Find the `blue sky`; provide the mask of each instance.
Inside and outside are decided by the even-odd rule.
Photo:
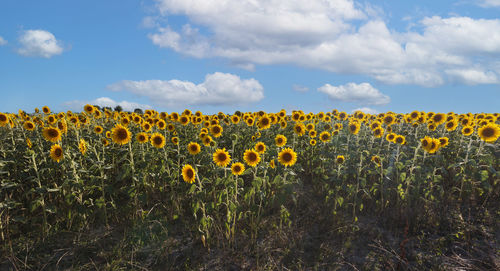
[[[127,109],[139,107],[165,111],[200,110],[205,113],[266,110],[273,111],[298,109],[315,112],[337,109],[349,112],[360,108],[367,112],[409,112],[413,110],[448,112],[498,112],[500,107],[500,0],[423,1],[277,0],[268,1],[164,0],[49,1],[1,0],[0,5],[0,94],[0,112],[14,112],[20,109],[30,112],[36,107],[47,105],[56,111],[79,110],[87,103],[109,106],[120,104]]]

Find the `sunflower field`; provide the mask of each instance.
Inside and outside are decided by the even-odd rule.
[[[0,113],[0,269],[15,270],[49,269],[86,270],[99,266],[106,270],[193,269],[211,270],[233,266],[233,270],[350,270],[356,268],[367,270],[405,270],[461,267],[465,270],[492,270],[500,267],[500,113],[469,113],[465,114],[425,112],[367,114],[360,111],[349,114],[335,110],[317,113],[291,112],[244,112],[205,114],[188,110],[170,113],[151,110],[124,113],[86,104],[81,112],[53,112],[46,106],[32,113]]]

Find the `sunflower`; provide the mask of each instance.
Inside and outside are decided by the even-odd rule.
[[[210,133],[216,138],[220,137],[222,134],[223,130],[222,126],[221,126],[217,124],[217,125],[210,126]]]
[[[314,146],[318,143],[317,142],[315,139],[311,139],[309,143],[310,143],[310,145]]]
[[[446,121],[445,127],[447,131],[453,131],[457,128],[458,124],[458,121],[454,120],[452,120],[447,122]]]
[[[128,143],[129,142],[131,138],[131,134],[128,129],[120,124],[117,124],[111,131],[111,137],[114,143],[115,142],[117,144],[123,145]]]
[[[159,133],[155,133],[151,135],[150,140],[151,144],[156,148],[163,148],[166,143],[165,137],[161,134]]]
[[[303,136],[305,132],[306,131],[305,126],[304,124],[299,122],[300,123],[296,123],[293,129],[295,133],[299,136]]]
[[[376,165],[381,166],[381,159],[378,155],[374,155],[373,157],[372,155],[371,161],[375,163]]]
[[[307,131],[315,130],[315,125],[312,123],[308,123],[305,128],[306,128]]]
[[[232,115],[230,118],[230,119],[233,125],[234,124],[238,124],[240,121],[240,117],[237,115]]]
[[[278,155],[278,161],[286,167],[291,166],[292,166],[296,163],[297,159],[297,154],[293,150],[289,148],[284,148]]]
[[[59,144],[53,144],[50,151],[50,156],[55,162],[59,162],[63,157],[63,150]]]
[[[266,145],[262,142],[261,143],[260,141],[255,144],[254,149],[255,150],[260,154],[261,154],[265,153],[266,149]]]
[[[395,119],[394,115],[390,114],[388,114],[383,117],[383,122],[388,126],[394,123]]]
[[[101,141],[104,146],[108,146],[110,142],[105,138],[102,138]]]
[[[440,147],[443,148],[441,147],[446,147],[449,143],[449,138],[447,137],[442,137],[438,139],[440,142]]]
[[[420,112],[418,111],[414,111],[410,113],[410,118],[412,121],[416,121],[420,116]]]
[[[52,125],[57,121],[57,118],[53,115],[49,115],[47,118],[47,122]]]
[[[490,123],[478,129],[478,134],[483,141],[490,142],[495,142],[500,136],[500,128],[497,124],[493,123]]]
[[[298,122],[300,119],[301,115],[299,111],[294,111],[292,114],[292,120],[296,122]]]
[[[432,131],[436,130],[437,126],[435,123],[431,122],[427,125],[428,130]]]
[[[111,138],[112,132],[110,131],[106,131],[105,135],[107,139],[108,138]]]
[[[167,125],[167,129],[170,133],[171,132],[175,131],[175,126],[174,125],[170,123],[170,124]]]
[[[31,150],[32,146],[32,143],[30,139],[28,138],[26,138],[26,143],[29,149],[30,148]]]
[[[36,125],[31,121],[26,121],[26,123],[25,121],[23,125],[24,129],[25,129],[29,131],[33,131],[36,127]]]
[[[152,126],[149,122],[144,122],[142,125],[142,130],[145,132],[149,132],[151,130]]]
[[[138,115],[137,115],[133,117],[132,120],[133,122],[137,124],[142,124],[140,123],[144,120]]]
[[[319,138],[323,143],[329,142],[331,138],[331,134],[327,131],[324,131],[320,133]]]
[[[141,143],[145,143],[148,142],[149,138],[148,134],[143,132],[141,132],[136,135],[136,140]]]
[[[163,130],[167,127],[166,123],[163,119],[159,119],[156,124],[156,126],[159,128],[157,129]]]
[[[254,150],[246,150],[244,153],[244,160],[249,166],[254,167],[259,163],[261,159],[259,153]]]
[[[245,171],[245,167],[243,163],[237,162],[232,164],[231,169],[232,174],[237,176],[241,175]]]
[[[84,154],[85,156],[85,154],[87,151],[87,143],[84,139],[80,139],[79,145],[79,149],[83,156]]]
[[[48,114],[51,112],[50,108],[47,106],[43,106],[42,109],[43,113]]]
[[[384,133],[384,129],[382,127],[378,127],[374,129],[373,132],[373,133],[376,138],[380,138],[382,137]]]
[[[317,131],[315,130],[310,130],[309,133],[309,137],[314,138],[317,136]]]
[[[360,124],[357,122],[350,122],[348,126],[349,130],[349,132],[355,135],[359,132],[360,128]]]
[[[97,134],[101,134],[104,130],[102,126],[98,125],[94,127],[94,132]]]
[[[231,157],[229,153],[224,148],[222,149],[217,149],[213,155],[213,160],[216,165],[220,167],[225,167],[230,163],[231,159]]]
[[[275,164],[275,160],[274,159],[269,162],[269,167],[272,167],[270,168],[275,169],[276,165]]]
[[[201,147],[198,143],[194,142],[190,142],[187,147],[188,151],[191,155],[195,155],[199,153],[201,151]]]
[[[343,164],[345,160],[345,157],[342,155],[338,155],[336,159],[336,163],[339,164]]]
[[[48,141],[50,141],[54,143],[61,140],[61,132],[58,128],[52,127],[48,127],[44,128],[42,133],[43,133],[44,138]]]
[[[422,139],[421,140],[421,144],[423,149],[427,151],[429,150],[432,142],[432,138],[431,138],[427,136]]]
[[[259,120],[257,124],[259,130],[264,130],[270,128],[271,122],[271,120],[267,115],[263,115]]]
[[[438,139],[432,138],[431,144],[430,145],[427,151],[432,154],[436,152],[440,147],[440,140]]]
[[[394,144],[395,143],[399,144],[404,145],[406,141],[405,142],[405,137],[402,135],[397,135],[394,140]]]
[[[253,126],[254,124],[254,118],[250,117],[248,117],[245,121],[248,127],[249,126]]]
[[[87,103],[84,107],[84,111],[89,114],[92,114],[93,113],[95,109],[92,105],[88,104]]]
[[[474,131],[474,128],[471,126],[464,126],[462,129],[462,134],[466,136],[470,136]]]
[[[174,145],[178,145],[179,143],[179,138],[177,137],[173,137],[172,136],[171,141]]]
[[[278,134],[275,138],[275,143],[278,147],[282,147],[286,145],[287,141],[287,139],[284,135],[280,134]]]
[[[3,113],[0,112],[0,127],[2,127],[9,123],[9,116],[8,118],[7,114]]]
[[[287,126],[287,122],[285,120],[281,120],[283,121],[280,121],[280,127],[281,129],[285,129]]]
[[[445,122],[446,120],[445,114],[441,113],[436,113],[438,114],[434,114],[431,118],[431,119],[436,125],[437,126]]]
[[[187,183],[191,184],[195,182],[196,173],[192,166],[188,164],[187,164],[183,166],[182,170],[182,174],[183,180]]]
[[[208,135],[204,136],[206,137],[202,137],[202,141],[203,145],[208,146],[210,146],[210,144],[212,141],[212,137]]]
[[[392,133],[389,133],[388,135],[387,133],[386,140],[390,142],[394,142],[395,138],[396,138],[396,134]]]

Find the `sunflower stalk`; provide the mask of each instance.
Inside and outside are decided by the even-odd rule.
[[[40,204],[42,208],[43,216],[42,236],[42,240],[44,240],[46,236],[48,228],[47,215],[47,213],[45,203],[44,196],[42,193],[41,197]],[[36,153],[32,152],[32,161],[33,167],[35,171],[37,178],[37,183],[39,188],[42,188],[41,179],[40,181],[40,176],[36,162],[35,158],[35,154]]]

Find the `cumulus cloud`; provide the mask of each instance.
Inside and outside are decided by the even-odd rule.
[[[347,83],[347,84],[338,86],[334,86],[327,84],[317,89],[321,92],[326,93],[331,100],[335,101],[352,102],[364,105],[383,105],[388,104],[390,100],[389,96],[383,94],[377,89],[372,86],[368,83],[363,83],[359,84],[353,83]]]
[[[482,0],[481,2],[480,0],[478,4],[482,7],[500,7],[500,0]]]
[[[242,67],[249,67],[253,69],[254,65],[293,64],[305,67],[324,69],[332,72],[367,75],[381,82],[389,84],[414,84],[431,87],[450,83],[463,82],[455,73],[445,72],[452,70],[465,70],[477,65],[477,69],[491,72],[486,81],[480,73],[469,73],[473,78],[467,81],[474,84],[488,84],[500,74],[492,66],[492,60],[500,58],[500,19],[477,19],[455,16],[447,18],[437,17],[427,17],[416,23],[412,30],[401,32],[391,29],[377,16],[384,11],[372,12],[377,8],[367,4],[361,5],[349,0],[274,1],[254,0],[250,1],[230,0],[221,2],[200,0],[157,0],[157,8],[160,16],[182,15],[187,17],[188,22],[178,30],[169,25],[159,26],[148,36],[155,45],[197,58],[223,58]]]
[[[362,108],[357,108],[351,111],[351,113],[353,113],[357,111],[360,111],[364,113],[373,114],[377,114],[380,112],[376,110],[368,107],[360,107]]]
[[[293,90],[299,92],[305,92],[309,91],[309,88],[305,86],[294,84],[292,87]]]
[[[62,46],[61,47],[61,42],[57,40],[53,34],[47,31],[43,30],[25,30],[21,35],[18,40],[21,46],[17,51],[20,55],[31,57],[40,57],[49,58],[55,55],[60,55],[64,50]]]
[[[151,106],[132,102],[126,101],[122,101],[118,102],[108,97],[101,97],[91,101],[83,101],[77,100],[71,101],[64,103],[64,107],[65,106],[70,109],[75,111],[79,111],[83,110],[83,106],[87,104],[96,105],[103,107],[110,107],[114,109],[118,105],[122,107],[123,110],[128,111],[133,111],[137,108],[144,109],[151,109]]]
[[[7,43],[7,42],[1,35],[0,37],[0,46],[8,44]]]
[[[198,84],[188,81],[183,81],[174,79],[166,81],[162,80],[155,80],[135,81],[125,80],[110,85],[106,88],[113,91],[120,91],[124,90],[150,99],[152,103],[163,107],[178,106],[209,105],[219,106],[222,105],[241,105],[261,101],[264,97],[263,86],[256,79],[242,79],[236,75],[225,73],[216,72],[216,73],[206,75],[204,82]]]

